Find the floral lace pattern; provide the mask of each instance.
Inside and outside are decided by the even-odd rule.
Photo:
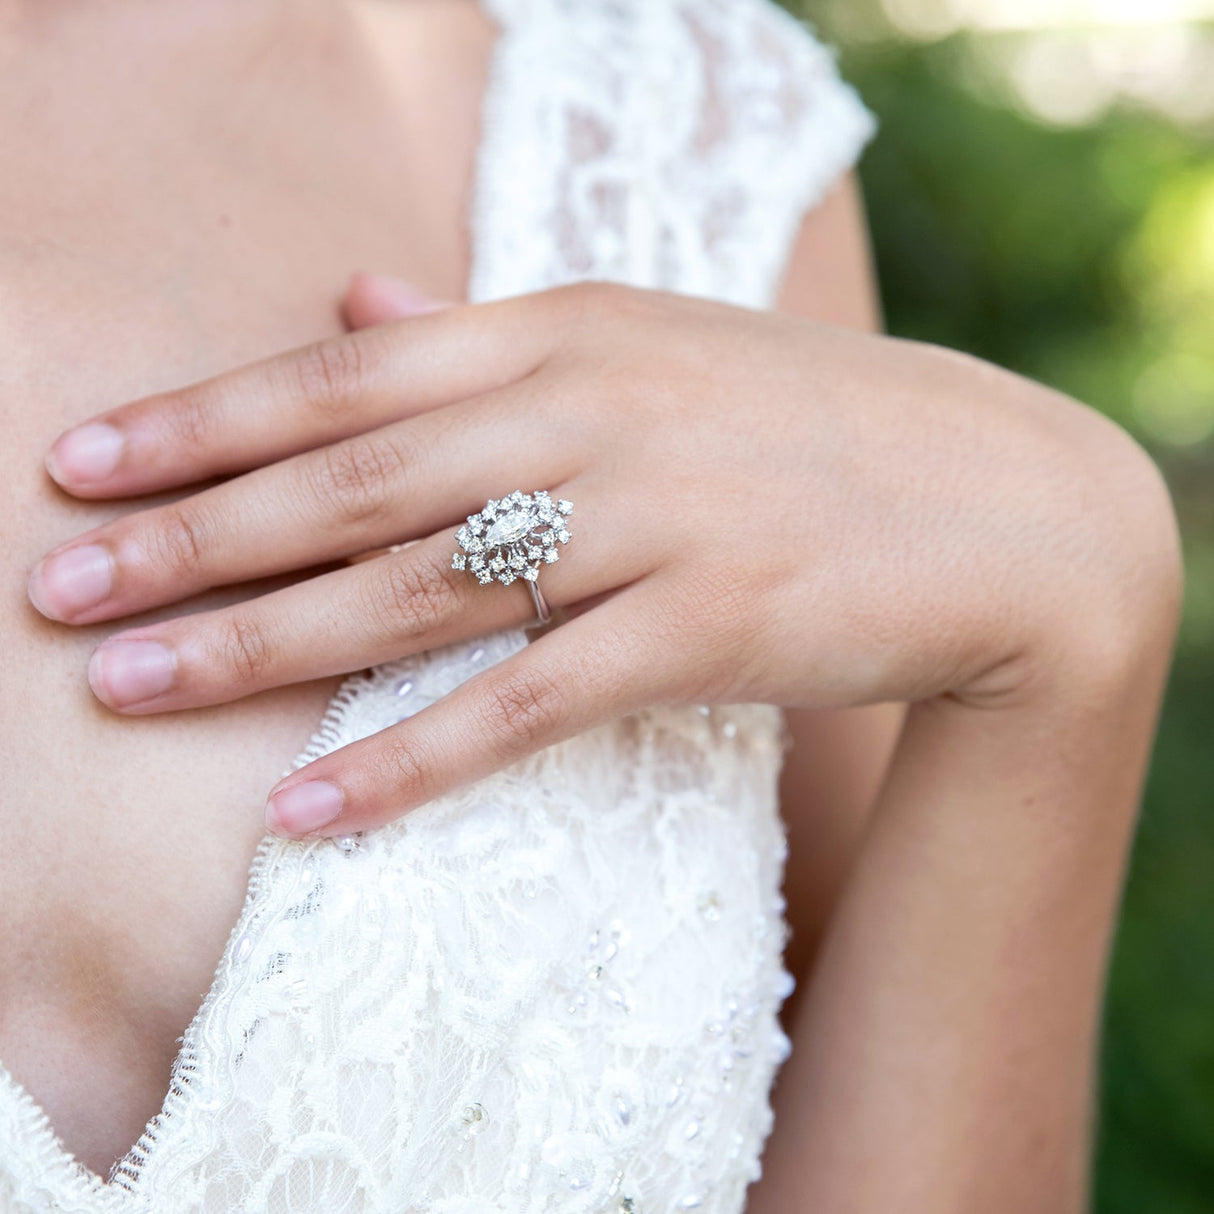
[[[248,897],[205,1000],[184,1038],[164,1108],[105,1182],[71,1160],[33,1100],[0,1067],[0,1208],[8,1214],[670,1214],[739,1214],[772,1123],[768,1089],[790,1046],[776,1015],[792,984],[781,960],[786,932],[780,886],[787,846],[775,796],[783,742],[781,712],[767,705],[658,707],[584,733],[367,834],[305,843],[265,838],[250,873]],[[770,305],[798,221],[854,159],[871,131],[871,119],[804,27],[762,0],[488,0],[502,28],[489,80],[471,226],[476,250],[469,296],[483,300],[594,276],[760,306]],[[524,632],[512,630],[377,667],[347,678],[297,766],[409,716],[527,644]]]
[[[764,0],[485,0],[511,44],[497,58],[486,106],[481,166],[499,189],[478,194],[473,220],[488,253],[472,271],[472,298],[508,294],[593,277],[717,298],[748,307],[770,307],[799,222],[851,165],[874,130],[873,118],[836,71],[833,55],[801,22]]]

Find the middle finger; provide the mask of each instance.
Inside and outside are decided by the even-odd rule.
[[[383,545],[413,539],[457,521],[489,499],[522,487],[528,490],[564,482],[580,469],[574,428],[543,403],[543,386],[529,379],[489,394],[286,459],[163,506],[133,513],[77,537],[47,554],[29,575],[29,599],[47,617],[74,624],[95,623],[164,605],[212,588],[317,565]]]

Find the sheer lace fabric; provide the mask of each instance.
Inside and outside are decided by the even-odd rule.
[[[264,839],[251,871],[247,902],[176,1062],[164,1108],[106,1182],[71,1160],[35,1103],[0,1066],[0,1209],[7,1214],[231,1214],[664,1214],[679,1210],[739,1214],[772,1121],[767,1092],[790,1046],[775,1015],[792,984],[780,961],[786,932],[780,886],[786,846],[775,795],[782,748],[781,713],[769,705],[653,709],[583,734],[365,835],[310,843]],[[855,158],[872,121],[805,28],[762,0],[491,0],[502,30],[491,69],[472,215],[472,299],[495,298],[592,276],[754,305],[770,305],[798,221]],[[410,715],[527,643],[522,631],[510,631],[378,667],[347,679],[297,766]]]
[[[486,104],[482,167],[501,191],[480,191],[473,218],[487,252],[472,272],[472,296],[479,298],[589,278],[617,280],[763,308],[772,302],[799,221],[853,163],[873,130],[873,120],[852,89],[839,80],[831,51],[813,38],[804,25],[764,0],[490,0],[485,5],[505,31]]]

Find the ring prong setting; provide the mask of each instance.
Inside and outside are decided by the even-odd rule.
[[[535,593],[541,565],[555,563],[559,558],[559,547],[572,539],[567,520],[573,509],[573,502],[563,498],[554,501],[547,491],[541,490],[529,494],[517,489],[501,499],[489,499],[481,511],[470,515],[455,533],[460,549],[452,555],[452,569],[474,573],[480,585],[496,580],[505,586],[523,578]]]

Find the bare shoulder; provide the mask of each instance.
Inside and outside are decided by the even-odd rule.
[[[849,173],[804,217],[786,266],[776,306],[779,310],[835,324],[874,332],[882,329],[881,312],[860,185],[854,174]]]

